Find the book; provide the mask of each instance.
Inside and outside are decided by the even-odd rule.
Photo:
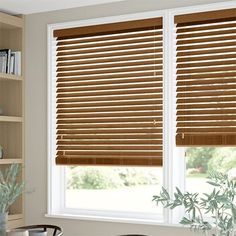
[[[2,73],[10,73],[10,61],[11,53],[11,49],[0,49],[0,56],[6,59],[3,59]]]
[[[7,65],[8,51],[4,49],[2,50],[0,50],[0,72],[3,73],[7,73]]]
[[[0,73],[5,73],[6,60],[5,55],[0,55]]]
[[[19,51],[11,51],[11,49],[0,49],[0,73],[5,73],[14,74],[20,76],[21,74],[21,52]]]
[[[14,51],[16,52],[12,52],[11,54],[14,59],[13,60],[14,65],[13,66],[13,74],[20,76],[21,74],[21,52],[19,51]]]
[[[14,68],[15,60],[15,56],[12,52],[11,54],[10,63],[10,74],[14,74]]]

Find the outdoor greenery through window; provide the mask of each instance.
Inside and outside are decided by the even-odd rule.
[[[207,177],[211,171],[218,171],[224,173],[228,173],[232,177],[236,179],[236,148],[230,147],[192,147],[186,149],[186,169],[187,167],[186,176],[186,190],[190,192],[208,192],[209,187],[206,183]]]
[[[141,212],[162,213],[162,208],[156,207],[152,200],[152,196],[158,192],[163,184],[162,178],[163,168],[133,167],[93,167],[73,166],[71,167],[66,167],[66,198],[65,202],[66,208],[88,209]],[[236,179],[236,148],[228,147],[218,148],[220,147],[192,147],[186,149],[186,191],[193,192],[207,192],[210,186],[206,184],[208,173],[216,170],[224,173],[228,173]]]
[[[75,166],[73,167],[67,167],[66,170],[67,185],[66,194],[66,208],[75,208],[95,210],[123,211],[126,212],[134,212],[160,214],[162,213],[162,208],[157,206],[152,200],[152,196],[157,192],[158,192],[163,184],[162,177],[163,172],[161,167],[154,168],[142,167],[85,167]]]

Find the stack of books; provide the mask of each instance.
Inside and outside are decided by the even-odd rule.
[[[11,51],[11,49],[0,49],[0,73],[7,73],[16,75],[20,76],[21,74],[21,52],[19,51]]]

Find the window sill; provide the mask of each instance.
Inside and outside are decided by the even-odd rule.
[[[136,224],[149,225],[153,225],[165,227],[179,227],[183,228],[183,226],[179,224],[169,224],[162,222],[161,218],[154,221],[155,220],[146,219],[148,220],[143,219],[127,218],[121,217],[123,218],[113,217],[96,216],[90,215],[82,215],[63,213],[58,213],[56,214],[46,214],[45,217],[52,218],[63,219],[76,220],[93,221],[104,222],[119,223]]]

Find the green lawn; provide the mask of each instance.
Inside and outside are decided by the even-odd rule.
[[[196,174],[191,174],[187,175],[187,178],[205,178],[209,175],[206,173],[198,173]]]

